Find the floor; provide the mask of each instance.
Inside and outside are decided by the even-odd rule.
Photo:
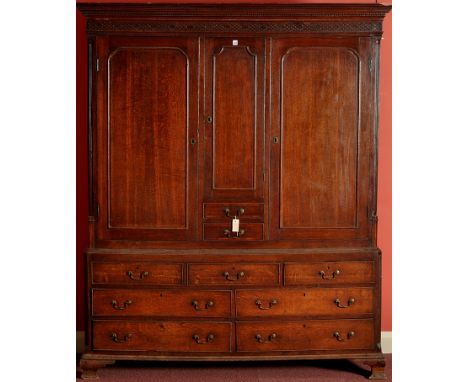
[[[370,371],[369,367],[358,362],[343,360],[326,360],[322,361],[265,362],[233,363],[167,363],[131,362],[121,361],[98,371],[101,382],[228,382],[232,381],[237,382],[324,382],[361,382],[366,381]],[[391,354],[386,354],[386,368],[387,382],[391,382],[392,361]],[[80,374],[78,369],[77,374],[77,382]]]

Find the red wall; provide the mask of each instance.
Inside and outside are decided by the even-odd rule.
[[[384,24],[384,39],[381,46],[381,107],[379,136],[380,144],[379,162],[378,233],[378,244],[383,253],[382,330],[391,331],[391,278],[392,238],[391,223],[392,219],[391,188],[391,71],[391,14],[386,17]],[[84,252],[87,246],[87,213],[88,209],[87,172],[87,56],[86,23],[84,17],[77,10],[76,21],[76,100],[77,104],[76,117],[76,161],[76,192],[77,196],[76,227],[76,242],[77,258],[76,262],[77,282],[77,330],[84,330],[85,325],[84,282]],[[323,0],[319,1],[289,0],[235,0],[229,2],[246,3],[271,3],[275,2],[284,3],[318,2],[325,3],[373,3],[377,1],[369,0]],[[163,0],[167,3],[199,3],[203,0]],[[79,0],[76,2],[120,2],[115,0],[91,0],[85,1]],[[140,0],[119,1],[122,2],[148,2]],[[203,2],[217,3],[224,2],[217,0],[205,1]],[[387,0],[386,5],[392,2]]]
[[[392,12],[386,16],[383,26],[384,36],[381,45],[380,100],[379,152],[379,156],[378,203],[377,210],[378,212],[378,245],[382,252],[383,269],[382,282],[382,330],[387,331],[392,331]]]

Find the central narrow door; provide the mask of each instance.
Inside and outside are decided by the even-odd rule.
[[[204,184],[204,224],[204,240],[211,240],[259,240],[263,238],[263,224],[264,178],[264,134],[265,76],[265,40],[261,38],[251,38],[223,37],[223,38],[206,38],[204,54],[205,70],[204,124],[205,134]],[[230,220],[236,216],[240,218],[240,233],[235,232]]]
[[[264,40],[248,38],[208,38],[205,45],[205,73],[206,77],[205,116],[205,133],[207,144],[205,162],[206,175],[205,180],[205,201],[212,200],[230,201],[228,200],[261,201],[263,196],[263,176],[264,72]]]

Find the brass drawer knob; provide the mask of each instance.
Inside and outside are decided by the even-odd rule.
[[[263,306],[263,304],[262,300],[258,299],[255,302],[255,303],[259,309],[263,310],[267,310],[271,309],[274,305],[278,304],[278,301],[275,299],[269,301],[268,306]]]
[[[342,308],[348,308],[355,303],[356,300],[352,297],[348,299],[348,301],[347,305],[342,305],[340,299],[338,298],[335,299],[334,302],[337,306],[337,307]]]
[[[326,275],[326,272],[322,270],[319,273],[322,279],[326,280],[330,280],[335,279],[339,274],[340,276],[341,271],[338,269],[337,269],[330,275]]]
[[[333,335],[336,339],[336,340],[341,342],[346,340],[341,336],[340,332],[336,331]],[[347,338],[348,340],[355,336],[355,332],[353,331],[349,331],[347,335]]]
[[[113,332],[111,334],[111,338],[113,342],[119,343],[123,343],[128,342],[132,335],[131,333],[126,333],[123,338],[124,339],[119,339],[117,333]]]
[[[195,310],[199,311],[206,310],[214,306],[214,301],[211,300],[207,301],[203,308],[201,308],[199,302],[196,300],[192,300],[192,302],[191,303]]]
[[[277,334],[273,332],[266,338],[268,339],[263,339],[261,334],[257,334],[255,335],[255,339],[260,343],[270,343],[274,341],[277,337]]]
[[[238,233],[232,231],[228,229],[225,229],[224,232],[224,236],[226,236],[228,238],[238,238],[244,235],[245,233],[245,229],[240,229]]]
[[[130,305],[133,303],[132,300],[128,300],[124,302],[122,306],[119,306],[118,302],[116,300],[112,300],[111,303],[112,307],[117,310],[124,310]]]
[[[215,337],[215,335],[211,333],[207,335],[205,339],[201,339],[199,335],[195,334],[192,337],[194,341],[198,344],[208,344],[213,342]]]
[[[224,278],[229,281],[235,281],[239,280],[245,276],[245,273],[242,271],[237,272],[236,276],[231,276],[229,272],[228,273],[227,271],[223,273]]]
[[[133,280],[142,280],[149,276],[149,272],[145,271],[140,272],[139,276],[135,276],[133,272],[132,271],[128,271],[127,274],[128,277]]]
[[[245,209],[244,208],[240,208],[237,210],[237,214],[233,215],[231,215],[231,211],[228,207],[223,210],[226,216],[226,217],[231,218],[235,218],[241,216],[245,213]]]

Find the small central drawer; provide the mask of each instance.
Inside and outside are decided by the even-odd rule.
[[[237,332],[237,351],[242,352],[288,351],[327,350],[372,349],[374,345],[373,327],[374,323],[372,319],[345,319],[341,320],[315,320],[288,322],[236,322]]]
[[[95,316],[157,316],[162,317],[166,316],[181,317],[230,317],[231,309],[231,291],[216,291],[167,290],[151,290],[147,289],[143,290],[119,289],[93,289],[92,294],[92,314]]]
[[[176,285],[182,283],[182,264],[172,264],[141,262],[120,262],[118,263],[92,262],[92,282],[96,284],[120,284],[143,285],[149,284],[156,285]]]
[[[228,241],[232,242],[241,241],[258,241],[263,240],[263,224],[257,223],[245,223],[240,219],[239,234],[232,232],[231,220],[224,223],[217,223],[203,224],[203,239],[207,241]]]
[[[93,350],[136,351],[186,352],[231,352],[231,323],[207,322],[136,322],[114,321],[93,321]]]
[[[279,264],[251,263],[239,263],[235,264],[229,263],[224,264],[188,264],[188,282],[192,285],[231,285],[235,286],[250,285],[279,285],[280,279]]]
[[[264,222],[264,205],[260,203],[240,203],[236,204],[228,203],[204,203],[204,213],[203,217],[206,222],[220,222],[232,219],[235,215],[242,221],[244,220],[248,222]]]
[[[371,314],[373,310],[373,288],[315,288],[311,289],[276,289],[254,290],[236,290],[236,316],[240,318],[246,317],[302,316],[333,315],[339,316],[361,314]]]

